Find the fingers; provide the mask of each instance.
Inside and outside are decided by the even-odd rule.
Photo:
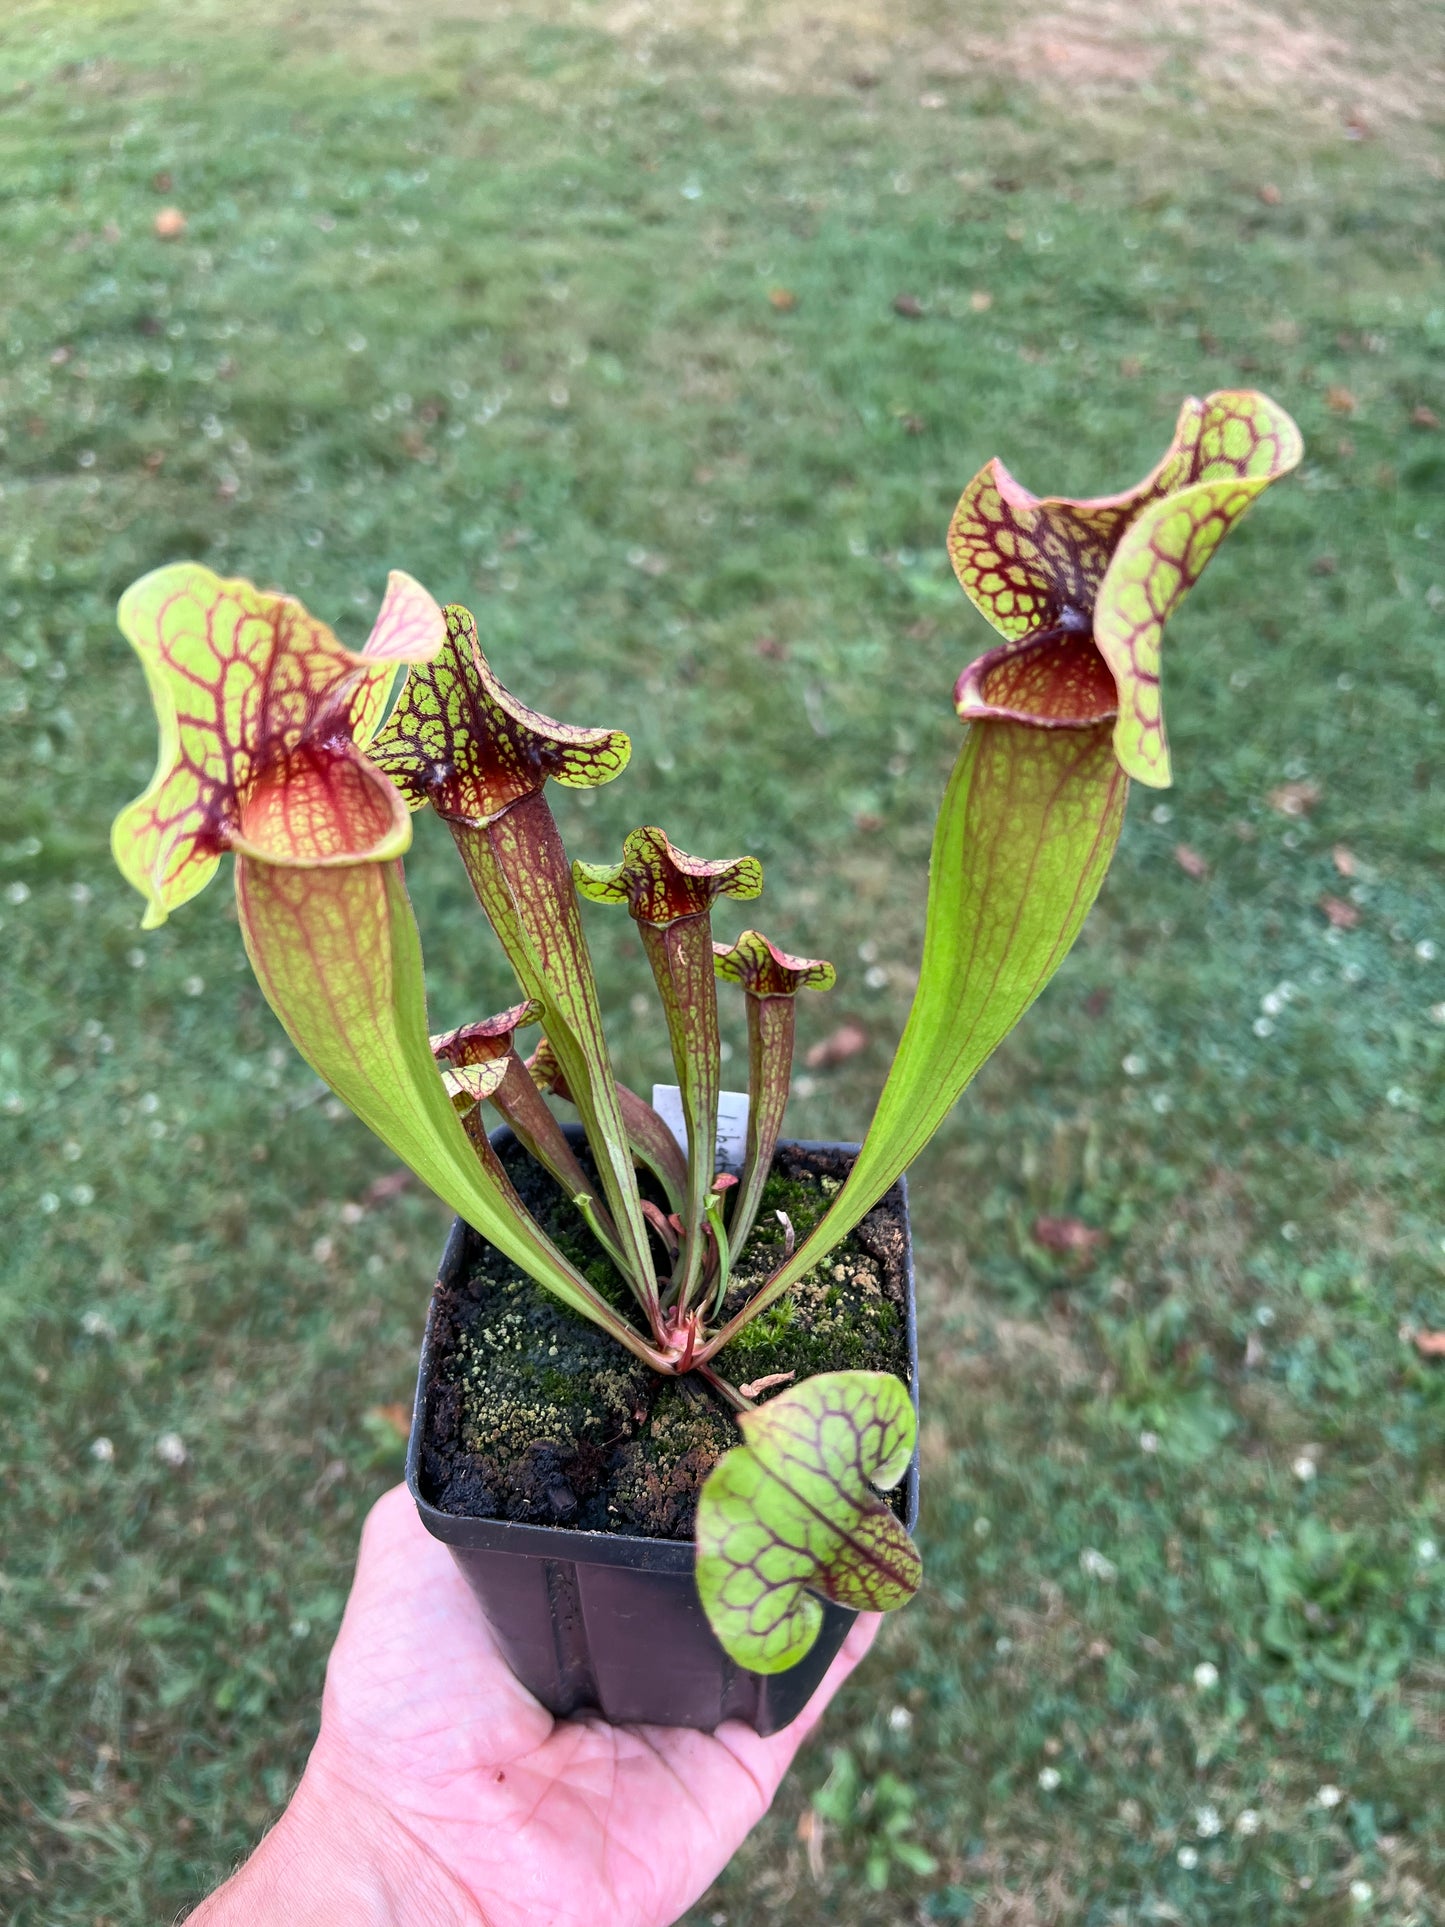
[[[820,1722],[829,1704],[843,1684],[871,1649],[883,1621],[883,1614],[867,1613],[859,1615],[836,1658],[801,1714],[783,1731],[770,1737],[763,1744],[779,1748],[787,1742],[788,1750],[778,1775],[779,1780],[797,1750]]]
[[[882,1622],[882,1614],[860,1613],[836,1658],[799,1717],[783,1730],[764,1739],[740,1722],[730,1720],[717,1730],[716,1737],[752,1775],[766,1808],[800,1747],[818,1724],[832,1699],[872,1646]]]

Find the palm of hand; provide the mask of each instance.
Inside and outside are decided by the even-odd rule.
[[[372,1803],[451,1884],[459,1919],[506,1927],[662,1927],[676,1919],[713,1879],[767,1807],[793,1755],[842,1681],[872,1643],[877,1617],[861,1619],[806,1712],[786,1731],[765,1740],[735,1721],[713,1735],[662,1727],[611,1727],[590,1718],[557,1722],[512,1678],[464,1580],[444,1547],[427,1535],[403,1487],[381,1499],[367,1523],[356,1580],[329,1669],[313,1774]]]

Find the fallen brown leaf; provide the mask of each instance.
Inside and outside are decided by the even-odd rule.
[[[847,1061],[867,1048],[868,1034],[858,1024],[849,1022],[841,1025],[809,1049],[805,1058],[806,1068],[815,1069],[830,1067]]]
[[[785,287],[778,286],[769,290],[768,299],[771,306],[778,312],[790,312],[797,307],[797,296],[795,292]]]
[[[1176,862],[1191,878],[1200,879],[1207,877],[1210,867],[1208,861],[1189,846],[1181,843],[1175,846],[1173,853]]]
[[[990,291],[979,289],[972,292],[969,298],[969,305],[972,312],[977,313],[987,312],[992,307],[994,297]]]
[[[912,319],[922,318],[925,311],[923,306],[916,296],[908,293],[899,293],[892,302],[893,311],[902,317]]]
[[[1339,929],[1354,929],[1362,919],[1358,906],[1336,896],[1325,894],[1318,901],[1318,906],[1333,927]]]
[[[1342,844],[1336,844],[1332,852],[1332,861],[1337,872],[1341,877],[1352,878],[1358,874],[1358,862],[1352,851]]]
[[[1438,430],[1441,424],[1439,416],[1430,408],[1420,404],[1412,410],[1410,418],[1411,422],[1414,426],[1430,430]]]
[[[412,1413],[410,1407],[399,1402],[375,1406],[367,1415],[383,1423],[405,1441],[410,1436]]]
[[[168,207],[160,209],[154,219],[153,230],[158,239],[169,240],[179,238],[186,232],[187,224],[186,216],[177,207]]]
[[[1321,786],[1313,780],[1305,779],[1284,784],[1271,791],[1267,799],[1271,808],[1283,815],[1296,818],[1308,815],[1322,799],[1323,792]]]
[[[1278,186],[1272,183],[1267,183],[1260,186],[1257,191],[1257,198],[1266,206],[1276,206],[1280,204],[1282,199],[1281,191]]]
[[[1351,390],[1341,384],[1331,384],[1327,389],[1325,399],[1330,410],[1338,414],[1351,415],[1355,412],[1358,406],[1357,398]]]
[[[1106,1234],[1073,1217],[1039,1216],[1034,1223],[1031,1231],[1035,1241],[1046,1249],[1061,1254],[1087,1254],[1106,1241]]]
[[[1423,1357],[1445,1357],[1445,1331],[1418,1330],[1406,1328],[1405,1334]]]
[[[774,1387],[784,1385],[792,1381],[796,1375],[795,1370],[771,1374],[743,1384],[738,1389],[745,1398],[757,1398],[761,1393]]]
[[[871,812],[860,812],[854,815],[853,822],[854,827],[860,834],[873,834],[880,830],[883,826],[884,819],[878,814]]]

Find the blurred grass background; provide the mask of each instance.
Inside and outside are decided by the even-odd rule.
[[[295,1782],[366,1505],[398,1475],[420,1325],[446,1221],[314,1087],[252,988],[223,886],[148,937],[107,856],[109,818],[149,777],[155,738],[139,672],[112,625],[118,591],[144,569],[185,555],[289,587],[359,644],[390,565],[475,608],[489,655],[516,692],[562,718],[629,729],[634,767],[609,790],[555,799],[575,852],[608,858],[631,824],[659,820],[685,849],[764,858],[763,926],[789,948],[836,959],[843,982],[805,1012],[806,1044],[854,1020],[868,1050],[799,1080],[789,1124],[803,1136],[860,1133],[907,1005],[931,816],[958,739],[948,691],[988,635],[950,581],[941,539],[960,485],[995,451],[1041,493],[1123,487],[1163,448],[1182,393],[1257,384],[1301,420],[1308,458],[1234,537],[1170,633],[1167,673],[1177,788],[1133,797],[1122,853],[1077,953],[917,1167],[912,1184],[924,1299],[926,1593],[898,1621],[696,1923],[1436,1921],[1445,1912],[1445,1370],[1410,1334],[1445,1330],[1445,1002],[1439,614],[1445,605],[1439,9],[1429,3],[945,6],[431,1],[233,8],[191,0],[12,0],[0,25],[0,912],[4,1279],[0,1294],[0,1911],[18,1927],[115,1927],[172,1917],[246,1852]],[[499,1006],[510,987],[445,839],[423,820],[412,865],[440,1027]],[[591,918],[622,1072],[637,1085],[667,1070],[630,925]]]

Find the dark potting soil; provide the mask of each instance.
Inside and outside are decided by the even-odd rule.
[[[422,1484],[429,1502],[453,1514],[681,1539],[692,1535],[698,1492],[710,1469],[740,1436],[726,1403],[693,1376],[672,1379],[653,1372],[547,1293],[482,1239],[473,1236],[462,1280],[438,1293],[433,1331],[435,1366],[422,1446]],[[718,1374],[737,1386],[791,1371],[795,1382],[822,1371],[851,1368],[887,1370],[907,1379],[906,1244],[900,1194],[895,1188],[791,1294],[752,1322],[716,1360]],[[774,1161],[754,1231],[731,1285],[724,1312],[735,1312],[783,1259],[783,1230],[774,1213],[786,1211],[800,1242],[826,1210],[852,1165],[852,1154],[783,1146]],[[626,1287],[559,1186],[512,1141],[501,1154],[531,1213],[568,1256],[619,1309],[633,1307]]]

